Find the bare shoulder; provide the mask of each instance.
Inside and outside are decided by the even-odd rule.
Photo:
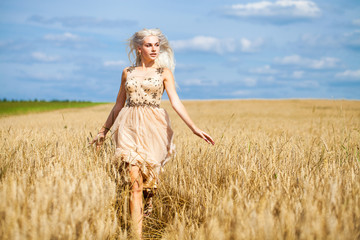
[[[162,73],[163,75],[165,80],[168,79],[169,79],[173,78],[173,74],[172,74],[171,70],[165,67],[163,68],[162,69]]]
[[[123,79],[124,78],[126,78],[129,72],[130,73],[136,68],[132,66],[128,66],[130,67],[125,67],[122,72]]]
[[[163,73],[167,74],[171,73],[171,70],[170,69],[166,67],[162,67],[161,70],[162,68]]]

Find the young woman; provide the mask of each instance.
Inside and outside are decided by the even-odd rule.
[[[157,179],[161,169],[169,159],[174,150],[173,139],[173,132],[170,126],[170,122],[167,112],[159,106],[163,92],[166,90],[170,101],[173,108],[194,134],[205,140],[209,144],[215,144],[210,135],[199,129],[192,121],[177,94],[173,74],[175,64],[172,50],[167,39],[159,29],[143,29],[132,36],[129,40],[129,58],[131,62],[131,55],[136,56],[134,65],[123,70],[120,89],[115,104],[102,128],[92,142],[99,148],[103,142],[108,131],[112,132],[116,147],[115,155],[119,161],[126,162],[128,167],[131,184],[130,210],[134,230],[141,239],[142,231],[143,207],[143,192],[148,193],[152,189],[156,188]],[[147,202],[148,207],[151,208],[151,202]]]

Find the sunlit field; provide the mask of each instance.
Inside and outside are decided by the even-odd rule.
[[[216,145],[212,146],[192,134],[166,101],[161,105],[168,110],[175,135],[176,155],[165,167],[154,202],[154,213],[144,221],[144,239],[360,239],[360,101],[291,100],[277,101],[235,100],[231,101],[183,101],[194,122],[214,138]],[[109,134],[104,146],[98,154],[87,143],[102,125],[113,105],[106,104],[84,109],[66,109],[49,112],[5,117],[0,118],[1,157],[0,164],[0,239],[129,239],[131,235],[128,200],[129,192],[113,163],[114,148]]]

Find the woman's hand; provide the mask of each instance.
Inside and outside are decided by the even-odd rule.
[[[193,133],[203,139],[208,143],[214,145],[215,143],[213,139],[212,139],[210,135],[209,135],[203,131],[197,128],[196,127],[193,131]]]
[[[105,139],[105,133],[103,132],[99,132],[96,137],[91,141],[93,142],[90,142],[90,146],[91,145],[95,143],[96,145],[96,150],[98,151],[103,143]]]

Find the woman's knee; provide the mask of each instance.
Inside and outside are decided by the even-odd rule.
[[[131,182],[132,186],[131,187],[133,192],[142,192],[143,188],[143,181],[141,172],[139,167],[137,166],[131,166],[130,169],[130,174]]]

